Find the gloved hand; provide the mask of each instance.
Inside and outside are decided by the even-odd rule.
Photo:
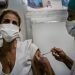
[[[54,48],[51,49],[52,55],[57,59],[55,60],[62,61],[63,63],[63,60],[64,62],[67,56],[63,50],[59,48],[54,47]]]
[[[57,60],[65,63],[68,68],[71,69],[71,68],[73,64],[73,60],[69,57],[68,57],[64,51],[62,49],[54,47],[54,48],[51,49],[52,54],[55,58]]]

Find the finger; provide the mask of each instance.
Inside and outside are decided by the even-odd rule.
[[[54,49],[58,52],[61,52],[63,50],[59,48],[54,47],[56,48]]]
[[[37,54],[41,53],[41,52],[38,48],[35,54]]]
[[[40,60],[41,56],[41,54],[40,50],[37,50],[35,56],[37,60]]]
[[[56,57],[59,57],[60,55],[54,52],[51,54]]]
[[[52,51],[52,55],[58,54],[58,52],[54,49],[56,48],[52,48],[51,53]]]
[[[59,53],[62,52],[62,49],[54,47],[54,48],[51,49],[51,52],[55,52]]]
[[[54,56],[56,60],[61,60],[60,55],[59,55],[55,53],[53,53],[53,57]]]
[[[51,52],[56,52],[56,48],[54,46],[51,50]]]
[[[59,57],[55,57],[56,60],[61,61],[61,58]]]

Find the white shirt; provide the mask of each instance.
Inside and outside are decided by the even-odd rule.
[[[75,75],[75,61],[74,63],[71,70],[71,74],[69,75]]]
[[[21,42],[19,41],[17,42],[17,49],[16,49],[16,61],[15,61],[15,65],[10,75],[33,75],[32,70],[31,70],[31,61],[37,49],[38,49],[38,47],[36,47],[32,42],[32,40],[25,40],[24,42]],[[0,66],[0,75],[2,75],[2,67]],[[1,65],[1,64],[0,64]]]

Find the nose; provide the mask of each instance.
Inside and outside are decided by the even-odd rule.
[[[8,22],[11,24],[12,24],[12,21]]]

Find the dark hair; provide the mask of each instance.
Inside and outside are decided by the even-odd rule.
[[[15,15],[18,19],[19,23],[19,27],[21,23],[21,19],[19,15],[16,11],[10,10],[5,10],[5,12],[4,10],[0,16],[0,25],[3,18],[6,14],[11,13]]]

